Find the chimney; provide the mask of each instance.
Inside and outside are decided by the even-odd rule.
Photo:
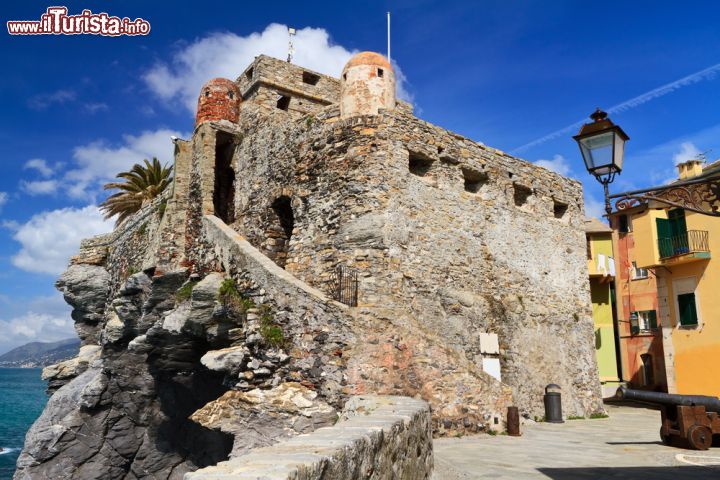
[[[698,159],[694,159],[678,164],[677,166],[679,173],[679,180],[688,180],[698,176],[702,174],[703,170],[703,161]]]

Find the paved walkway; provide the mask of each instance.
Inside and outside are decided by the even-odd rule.
[[[510,479],[550,479],[555,480],[596,479],[671,480],[720,479],[720,447],[703,452],[664,446],[659,440],[660,412],[642,408],[607,406],[610,419],[572,420],[562,424],[543,423],[525,426],[521,437],[479,435],[470,437],[434,440],[436,472],[433,480]]]

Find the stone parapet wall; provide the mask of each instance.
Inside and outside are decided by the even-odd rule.
[[[430,411],[427,403],[406,397],[365,396],[350,398],[340,421],[334,426],[319,429],[312,433],[298,436],[272,446],[253,450],[247,454],[212,467],[185,474],[184,480],[208,480],[221,478],[231,480],[255,480],[261,478],[267,480],[371,480],[378,479],[421,480],[430,478],[433,467],[432,435],[430,424]]]
[[[259,305],[264,303],[271,309],[274,321],[281,328],[286,339],[286,347],[291,358],[292,373],[283,380],[299,382],[318,391],[327,402],[335,406],[342,406],[351,390],[346,381],[346,352],[349,346],[356,343],[353,318],[349,308],[328,298],[325,294],[297,279],[271,261],[215,216],[204,216],[202,223],[201,244],[206,250],[198,252],[199,257],[212,264],[212,268],[226,272],[235,279],[243,291]],[[201,270],[205,267],[197,263]]]

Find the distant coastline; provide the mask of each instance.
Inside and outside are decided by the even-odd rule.
[[[69,338],[55,342],[33,342],[20,346],[0,355],[0,368],[41,368],[71,359],[77,356],[79,351],[80,343],[79,338]]]

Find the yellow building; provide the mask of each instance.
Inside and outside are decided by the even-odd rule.
[[[615,262],[613,256],[613,246],[612,229],[597,218],[585,220],[585,230],[587,242],[587,257],[595,334],[595,344],[598,367],[604,399],[614,395],[620,383],[617,346],[616,339],[614,294],[613,285],[615,274]]]
[[[670,208],[662,204],[650,202],[644,210],[633,215],[632,221],[635,243],[635,259],[639,268],[652,268],[656,275],[658,298],[658,321],[662,324],[667,386],[670,393],[720,395],[720,218],[704,215],[679,208]],[[703,168],[701,161],[694,160],[678,165],[681,181],[720,173],[720,161]]]

